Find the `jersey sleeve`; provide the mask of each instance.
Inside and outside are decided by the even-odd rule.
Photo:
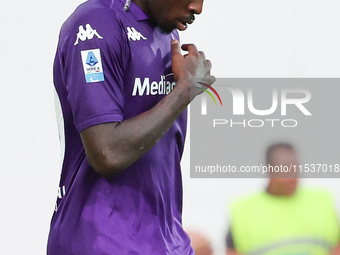
[[[60,35],[58,53],[59,63],[62,67],[61,76],[66,87],[67,95],[73,117],[74,124],[79,132],[91,126],[103,123],[112,122],[119,122],[123,120],[124,114],[124,73],[128,60],[129,53],[128,49],[126,36],[115,13],[111,10],[93,9],[82,11],[81,17],[75,15],[64,24]]]

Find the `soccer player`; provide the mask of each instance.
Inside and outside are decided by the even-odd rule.
[[[51,224],[47,250],[48,255],[89,254],[147,255],[158,254],[193,254],[188,235],[183,230],[181,221],[182,201],[182,185],[180,165],[186,131],[186,107],[202,90],[196,86],[211,85],[216,79],[210,75],[211,63],[193,44],[182,45],[182,49],[189,53],[182,56],[177,29],[184,30],[195,20],[195,14],[201,14],[203,0],[136,0],[132,2],[123,0],[89,0],[78,7],[64,24],[61,30],[54,65],[54,81],[60,110],[60,137],[65,149],[57,201]]]

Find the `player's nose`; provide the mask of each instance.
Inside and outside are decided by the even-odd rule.
[[[196,0],[192,2],[191,2],[188,7],[188,9],[196,14],[200,14],[202,11],[203,4],[203,0]]]

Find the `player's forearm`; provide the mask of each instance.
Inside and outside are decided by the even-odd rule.
[[[192,44],[188,44],[182,45],[182,49],[189,52],[184,56],[181,55],[181,48],[177,40],[171,41],[172,64],[172,68],[175,79],[177,83],[173,91],[161,100],[158,104],[148,111],[120,123],[110,123],[94,126],[86,129],[81,132],[81,136],[89,163],[98,173],[105,177],[110,177],[124,170],[138,159],[154,146],[157,142],[168,130],[176,119],[194,97],[203,91],[195,87],[201,82],[210,85],[215,82],[215,77],[210,76],[211,62],[205,59],[204,53],[197,50],[196,46]]]
[[[92,127],[82,131],[81,136],[87,140],[87,143],[84,143],[87,156],[90,164],[98,173],[106,177],[110,177],[124,170],[137,160],[155,145],[169,129],[180,114],[190,102],[190,86],[179,81],[172,92],[162,99],[158,104],[148,111],[120,123],[110,123]]]

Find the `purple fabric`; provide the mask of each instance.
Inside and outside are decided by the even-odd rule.
[[[63,255],[74,254],[117,254],[121,255],[152,254],[194,254],[188,236],[183,230],[181,222],[182,202],[182,185],[180,165],[186,130],[186,112],[182,113],[169,130],[152,149],[123,172],[109,181],[96,173],[88,163],[80,137],[79,132],[88,127],[102,123],[126,120],[152,108],[168,93],[174,84],[171,66],[171,54],[170,49],[171,35],[162,34],[158,28],[154,27],[144,12],[132,2],[128,13],[123,10],[124,2],[117,0],[91,0],[79,6],[62,27],[54,65],[54,82],[61,104],[64,119],[65,153],[60,181],[60,191],[51,224],[47,251],[49,255],[59,254]],[[178,38],[178,32],[173,30],[173,37]]]

